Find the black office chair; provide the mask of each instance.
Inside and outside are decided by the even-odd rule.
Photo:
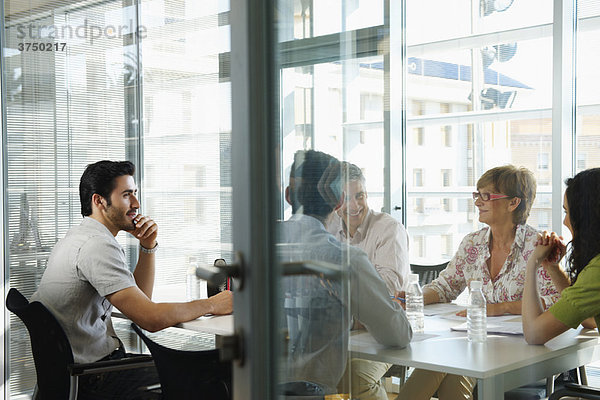
[[[557,400],[567,396],[585,399],[596,400],[600,400],[600,391],[596,388],[591,387],[583,385],[572,383],[567,383],[564,387],[554,392],[547,400]]]
[[[433,265],[428,265],[410,264],[411,271],[419,275],[419,283],[421,287],[429,283],[439,276],[440,272],[445,269],[449,261],[447,261],[442,263]]]
[[[213,400],[231,400],[231,389],[232,367],[230,362],[222,362],[219,358],[219,350],[184,351],[167,348],[155,342],[145,335],[139,327],[132,323],[133,330],[137,333],[147,346],[154,358],[161,385],[164,400],[208,399]]]
[[[573,369],[563,373],[526,385],[520,387],[506,392],[504,398],[506,400],[540,400],[545,398],[557,388],[563,388],[576,382],[585,384],[587,383],[587,379],[584,366],[582,366],[577,369]]]
[[[6,300],[6,307],[20,318],[28,329],[37,377],[37,382],[33,397],[34,400],[52,400],[77,399],[79,376],[134,368],[154,366],[152,356],[143,356],[123,359],[81,364],[74,363],[71,346],[67,337],[59,323],[49,310],[42,303],[35,301],[30,303],[17,289],[11,287]]]

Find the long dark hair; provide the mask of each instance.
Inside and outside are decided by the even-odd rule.
[[[574,283],[578,275],[583,269],[596,255],[600,254],[600,199],[597,194],[600,188],[600,168],[594,168],[580,172],[574,177],[566,180],[567,187],[566,192],[570,222],[573,233],[571,251],[568,257],[568,261],[570,266],[569,272],[572,283]]]

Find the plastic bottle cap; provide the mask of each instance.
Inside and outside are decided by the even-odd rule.
[[[417,274],[411,273],[409,274],[408,275],[408,282],[410,283],[414,282],[418,282],[419,280],[419,275]]]
[[[470,289],[473,290],[478,290],[482,288],[482,281],[476,280],[474,280],[470,282]]]

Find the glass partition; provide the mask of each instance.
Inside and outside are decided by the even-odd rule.
[[[143,1],[128,5],[121,1],[38,1],[28,2],[5,0],[3,41],[6,90],[2,95],[6,121],[5,144],[7,184],[5,236],[8,262],[5,267],[9,287],[15,287],[29,298],[37,288],[52,247],[71,227],[80,223],[79,180],[86,165],[104,159],[133,161],[137,166],[136,180],[141,196],[141,212],[151,216],[159,224],[161,249],[157,254],[157,268],[154,299],[160,301],[186,301],[186,275],[192,256],[199,262],[211,264],[219,257],[231,262],[231,101],[229,77],[229,4],[218,0],[199,3],[188,1]],[[33,392],[35,375],[26,329],[17,318],[8,312],[6,343],[6,398],[25,398]],[[189,335],[167,333],[162,339],[177,348],[194,341],[204,347],[214,345],[214,338],[191,339]],[[132,269],[136,262],[138,242],[122,232],[117,238],[125,249]],[[129,332],[129,322],[115,322],[115,328],[128,348],[136,349],[136,342]]]
[[[277,170],[277,199],[274,248],[276,259],[276,320],[274,336],[265,335],[266,346],[277,346],[278,360],[275,377],[278,395],[298,388],[286,384],[308,380],[329,393],[354,394],[347,342],[359,318],[354,296],[364,294],[353,281],[361,255],[326,230],[333,226],[326,217],[349,198],[343,180],[347,171],[337,161],[356,163],[365,179],[364,190],[372,211],[387,211],[409,234],[408,259],[411,263],[433,264],[451,259],[464,235],[481,227],[471,194],[480,175],[489,168],[509,163],[530,168],[537,180],[537,195],[528,223],[537,229],[552,229],[560,205],[552,200],[557,183],[555,159],[572,159],[576,171],[599,166],[600,100],[596,58],[600,31],[600,6],[597,0],[577,1],[575,148],[556,148],[561,136],[552,130],[555,41],[552,1],[432,0],[332,0],[276,0],[273,9],[277,41],[274,50],[278,81],[277,137],[265,151]],[[233,144],[236,133],[232,127],[232,2],[227,0],[51,1],[3,0],[3,122],[5,293],[14,286],[30,297],[37,287],[53,245],[81,220],[78,193],[79,177],[87,164],[103,159],[135,161],[143,210],[159,223],[161,250],[157,255],[156,300],[176,301],[186,299],[186,273],[193,261],[210,265],[216,257],[233,261],[233,235],[244,223],[234,222]],[[34,389],[35,375],[24,325],[5,310],[5,398],[28,398]],[[135,242],[122,234],[118,237],[133,267],[136,260]],[[257,172],[249,190],[262,191],[265,183]],[[136,344],[126,335],[127,323],[117,326],[127,346]],[[323,211],[310,208],[314,200],[324,203]],[[313,157],[312,149],[338,159]],[[244,233],[266,232],[254,224]],[[243,160],[246,169],[260,168]],[[305,189],[319,196],[307,199]],[[254,274],[265,265],[252,265]],[[255,50],[245,42],[239,48]],[[249,192],[237,197],[246,202]]]
[[[9,286],[17,288],[28,298],[34,293],[44,271],[49,254],[56,241],[72,226],[81,220],[78,184],[86,164],[103,159],[135,159],[138,153],[137,104],[139,100],[135,91],[137,57],[132,48],[132,32],[136,27],[123,22],[131,11],[120,2],[99,2],[84,5],[63,1],[50,5],[40,1],[37,7],[23,7],[23,2],[6,0],[4,4],[4,60],[6,136],[7,193],[6,204],[8,224],[3,227],[8,243],[6,272]],[[17,398],[31,393],[35,382],[35,373],[30,353],[29,338],[24,326],[15,316],[9,313],[8,347],[5,351],[10,379],[6,380],[7,398]],[[113,37],[97,34],[100,27],[128,25]],[[132,257],[127,237],[121,236],[119,240],[126,250],[128,258]]]

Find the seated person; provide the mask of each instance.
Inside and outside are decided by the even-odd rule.
[[[101,161],[87,166],[81,178],[79,189],[83,221],[69,230],[64,238],[57,242],[51,254],[39,287],[32,297],[31,301],[39,301],[49,309],[62,326],[71,344],[75,363],[85,363],[127,357],[112,325],[111,314],[113,305],[140,327],[149,331],[157,331],[181,322],[192,320],[205,314],[227,314],[232,312],[232,292],[223,292],[210,298],[186,303],[155,303],[151,300],[154,282],[158,227],[152,219],[136,213],[140,206],[137,197],[137,189],[133,176],[136,168],[129,162]],[[116,399],[136,399],[139,393],[137,388],[158,382],[158,376],[153,368],[131,370],[84,376],[79,380],[79,399],[107,398]],[[122,230],[127,232],[140,241],[139,260],[132,275],[130,271],[124,250],[114,237]]]
[[[537,245],[526,266],[526,270],[522,317],[525,340],[530,344],[542,344],[571,328],[576,328],[581,324],[587,328],[596,328],[600,322],[600,202],[597,191],[600,186],[600,167],[580,172],[574,177],[567,180],[563,204],[565,215],[563,223],[572,234],[572,250],[568,256],[569,275],[560,267],[559,263],[565,253],[565,246],[556,234],[544,232],[537,241]],[[542,299],[536,289],[540,269],[548,273],[560,292],[560,297],[554,305],[544,312]]]
[[[343,205],[334,213],[327,229],[333,235],[341,242],[345,242],[357,247],[364,251],[379,274],[386,284],[389,294],[393,295],[398,291],[403,290],[410,268],[408,257],[408,235],[403,225],[398,221],[388,214],[374,211],[370,209],[367,200],[366,180],[359,166],[346,162],[342,162],[342,173],[346,178],[344,179],[346,196]],[[388,400],[387,394],[380,380],[392,364],[360,359],[352,359],[350,363],[352,393],[355,398],[361,400]],[[348,384],[345,379],[339,390],[343,392]]]
[[[487,302],[487,315],[520,314],[525,270],[525,266],[534,248],[537,237],[537,231],[526,223],[536,192],[536,183],[532,173],[526,169],[508,165],[487,170],[477,182],[477,192],[472,194],[479,213],[479,221],[488,226],[465,237],[445,270],[441,272],[439,277],[423,288],[424,304],[453,301],[466,288],[471,280],[481,280],[484,284],[482,290]],[[437,389],[439,400],[472,399],[472,391],[476,381],[474,378],[416,369],[401,389],[399,395],[399,399],[430,399]],[[552,305],[558,296],[558,292],[547,273],[540,269],[536,288],[541,294],[545,307]],[[402,291],[398,296],[405,297]],[[464,310],[460,315],[466,315]]]
[[[293,217],[279,225],[281,261],[306,261],[325,262],[341,268],[341,276],[334,278],[319,274],[290,276],[283,278],[281,294],[285,313],[282,317],[287,333],[286,353],[282,363],[282,394],[296,395],[337,393],[336,387],[346,367],[351,318],[361,322],[379,343],[390,346],[405,347],[412,337],[412,331],[402,307],[391,299],[385,284],[362,250],[339,242],[326,229],[325,223],[342,204],[343,195],[339,160],[324,153],[310,150],[296,152],[290,175],[290,184],[286,189],[286,199],[292,206]]]

